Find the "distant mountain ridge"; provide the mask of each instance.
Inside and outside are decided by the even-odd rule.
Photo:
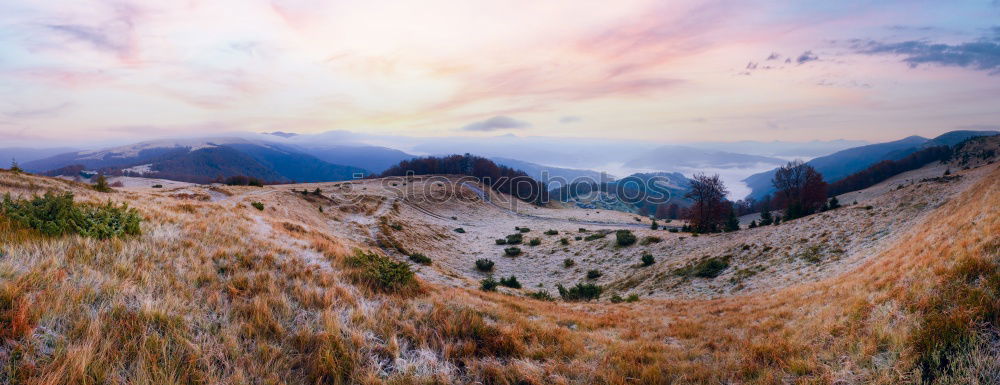
[[[895,141],[874,144],[846,149],[826,156],[816,158],[806,162],[820,172],[828,183],[834,182],[865,169],[874,164],[886,160],[899,160],[924,148],[942,145],[952,146],[972,137],[998,135],[999,131],[981,131],[960,130],[947,132],[932,139],[916,136],[911,136]],[[771,183],[776,169],[752,175],[743,180],[752,190],[749,197],[759,199],[773,192],[774,188]]]
[[[129,174],[200,183],[205,183],[232,176],[243,175],[273,182],[311,182],[349,180],[359,174],[368,175],[368,171],[361,168],[329,163],[307,154],[292,146],[235,138],[193,139],[141,142],[131,145],[99,150],[71,152],[25,163],[22,167],[31,172],[43,172],[78,165],[110,174]]]

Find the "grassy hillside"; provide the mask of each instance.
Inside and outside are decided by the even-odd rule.
[[[955,173],[970,181],[969,186],[858,265],[837,275],[743,295],[694,298],[643,299],[633,303],[545,301],[518,295],[534,288],[486,292],[433,276],[444,269],[403,265],[390,243],[405,247],[421,240],[462,244],[463,233],[395,224],[391,219],[412,216],[409,205],[372,190],[378,181],[299,186],[144,189],[99,193],[78,183],[0,171],[0,191],[17,198],[52,190],[74,192],[78,203],[126,202],[142,216],[141,233],[101,240],[74,235],[46,236],[4,216],[0,218],[0,383],[202,383],[206,384],[423,383],[565,384],[752,383],[968,383],[1000,373],[996,359],[1000,281],[1000,169],[991,165]],[[543,254],[515,260],[522,265],[544,260]],[[303,194],[292,189],[323,187],[320,194]]]

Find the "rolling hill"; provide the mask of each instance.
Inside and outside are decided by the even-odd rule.
[[[925,138],[918,136],[912,136],[895,141],[856,147],[840,151],[833,154],[813,159],[807,162],[823,175],[826,182],[834,182],[865,169],[874,164],[886,160],[898,160],[924,148],[940,145],[953,145],[971,137],[996,135],[1000,133],[995,131],[973,131],[964,130],[948,132],[932,139]],[[750,197],[758,199],[775,191],[771,183],[776,169],[752,175],[743,180],[752,190]]]

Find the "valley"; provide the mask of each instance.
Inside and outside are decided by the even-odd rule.
[[[500,194],[462,176],[434,175],[272,186],[174,185],[154,188],[138,183],[101,194],[78,182],[7,172],[0,173],[2,191],[18,198],[50,191],[71,191],[79,202],[123,202],[137,209],[143,218],[141,236],[101,241],[75,236],[47,238],[3,222],[0,294],[8,298],[0,320],[13,329],[0,352],[16,370],[6,372],[9,379],[47,378],[62,384],[110,378],[123,369],[129,378],[156,383],[245,383],[254,378],[276,383],[352,382],[632,383],[691,382],[695,383],[892,382],[921,375],[912,345],[933,312],[919,304],[939,298],[939,279],[965,263],[995,263],[1000,222],[1000,171],[994,162],[935,165],[905,173],[865,190],[842,196],[843,207],[775,225],[715,234],[677,232],[680,220],[653,231],[650,218],[615,211],[532,205]],[[392,291],[373,283],[355,261],[370,252],[409,266],[417,277]],[[590,284],[603,290],[595,301],[560,300],[560,289]],[[518,284],[482,291],[484,280],[514,276]],[[966,365],[991,366],[976,350],[962,356]],[[632,244],[616,242],[620,229],[636,236]],[[517,233],[523,238],[515,245],[496,243]],[[488,272],[476,265],[481,259],[492,261]]]

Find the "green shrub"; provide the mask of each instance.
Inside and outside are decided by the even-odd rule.
[[[409,255],[409,259],[414,262],[419,264],[426,265],[430,265],[432,262],[431,258],[419,253],[414,253]]]
[[[462,229],[461,227],[453,230],[454,232],[459,233],[464,233],[466,232],[463,227]]]
[[[251,206],[261,211],[265,210],[264,209],[264,204],[260,202],[254,201],[255,202],[251,202]]]
[[[515,233],[515,234],[508,235],[506,238],[506,243],[512,245],[519,244],[523,242],[523,235],[519,233]]]
[[[586,241],[590,241],[598,239],[605,238],[607,234],[606,233],[598,232],[600,233],[595,233],[587,236],[583,239]]]
[[[409,287],[414,287],[416,283],[413,272],[407,263],[393,261],[390,257],[379,254],[366,252],[359,250],[352,256],[348,257],[346,261],[349,266],[355,269],[351,274],[355,282],[364,284],[377,291],[388,292],[398,292]]]
[[[98,174],[93,183],[92,188],[97,191],[102,192],[111,192],[112,190],[103,174]]]
[[[653,255],[649,254],[650,253],[646,253],[641,256],[641,261],[643,266],[650,266],[655,263],[655,259],[654,259]]]
[[[521,254],[522,254],[522,250],[520,248],[516,247],[509,247],[504,249],[504,251],[505,255],[513,257],[517,256]]]
[[[551,229],[544,232],[545,235],[557,235],[558,233],[558,231]]]
[[[481,282],[481,290],[486,291],[496,291],[496,289],[499,285],[499,282],[498,282],[491,277],[479,281]]]
[[[729,267],[729,263],[728,258],[724,257],[722,258],[707,258],[675,271],[676,274],[684,276],[691,276],[703,278],[714,278],[721,274],[725,270]]]
[[[629,230],[619,230],[615,232],[616,238],[616,242],[618,246],[625,247],[630,246],[636,243],[637,239],[635,235]]]
[[[639,300],[639,295],[637,294],[630,294],[627,298],[626,296],[625,302],[630,303],[638,302]]]
[[[541,244],[541,240],[538,238],[534,238],[529,241],[529,245],[532,246],[537,246]]]
[[[152,188],[163,188],[163,185],[161,184],[156,184],[152,185]]]
[[[513,275],[508,278],[503,278],[501,277],[500,281],[500,285],[507,287],[518,289],[520,289],[522,286],[515,276],[514,277]]]
[[[135,209],[130,209],[127,204],[117,205],[110,202],[102,205],[78,204],[73,201],[74,197],[72,193],[57,194],[49,192],[40,197],[36,196],[31,199],[13,199],[6,193],[0,206],[0,213],[23,226],[31,228],[49,236],[58,236],[68,234],[78,234],[82,236],[103,239],[128,235],[137,235],[141,233],[140,227],[141,217]]]
[[[580,228],[577,230],[581,233],[589,232],[588,231],[588,230],[584,228]]]
[[[563,263],[564,267],[568,268],[573,266],[575,265],[575,261],[572,259],[566,258]]]
[[[566,246],[564,245],[569,245],[569,243],[570,243],[568,238],[561,238],[560,240],[560,244]]]
[[[654,219],[651,224],[650,229],[652,230],[656,230],[660,227],[659,226],[655,219]]]
[[[547,292],[543,290],[539,290],[539,291],[532,292],[528,294],[529,297],[538,300],[550,301],[554,301],[555,299]]]
[[[654,236],[648,236],[643,239],[640,243],[642,245],[648,245],[654,243],[660,243],[662,240],[662,238]]]
[[[603,275],[600,271],[595,269],[596,270],[589,270],[587,273],[587,278],[590,279],[595,279],[600,277]]]
[[[507,240],[502,238],[500,238],[495,240],[496,245],[503,245],[507,244]]]
[[[583,240],[583,237],[581,236],[575,236],[574,239],[578,241]]]
[[[618,304],[617,303],[625,302],[624,301],[624,300],[620,295],[616,294],[610,298],[610,302]]]
[[[567,301],[578,301],[582,300],[587,301],[593,300],[599,298],[603,290],[600,286],[588,283],[578,283],[577,285],[568,289],[557,283],[557,288],[561,298]]]
[[[531,231],[530,228],[525,227],[521,227],[516,229],[522,233],[527,233]]]
[[[493,270],[495,263],[488,259],[479,259],[474,262],[477,270],[485,272],[489,272]]]
[[[403,226],[399,223],[393,223],[389,225],[390,228],[394,230],[399,231],[403,230]]]

